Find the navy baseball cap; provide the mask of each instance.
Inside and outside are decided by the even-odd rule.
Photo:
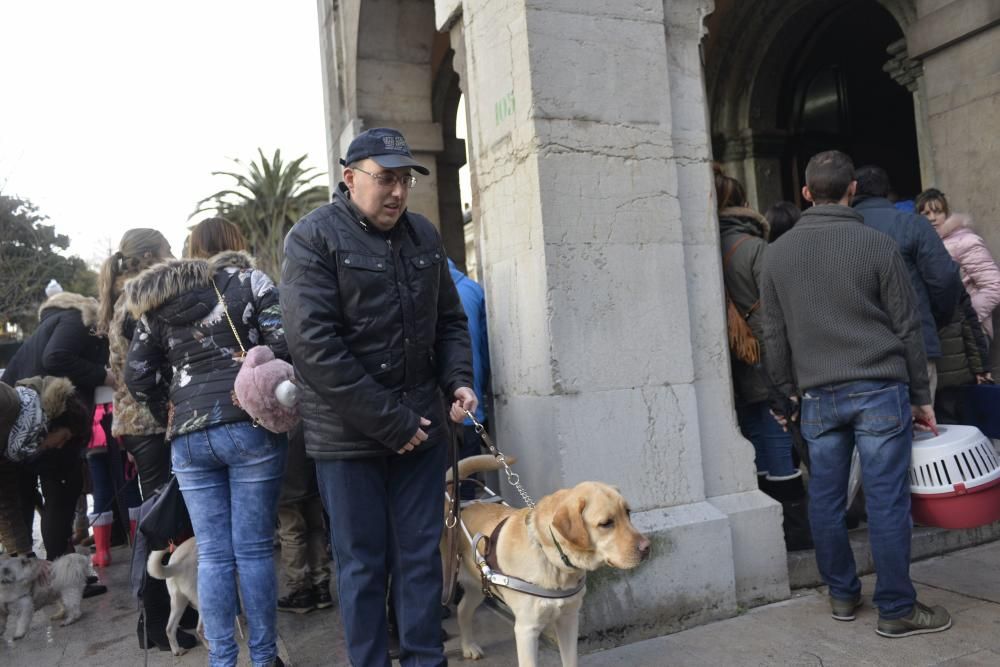
[[[340,160],[340,165],[347,166],[367,158],[371,158],[382,167],[390,169],[409,167],[424,175],[429,175],[429,170],[414,160],[404,137],[399,131],[391,128],[373,128],[363,132],[353,139],[344,158]]]

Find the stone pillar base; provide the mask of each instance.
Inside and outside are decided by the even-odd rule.
[[[604,568],[588,576],[586,602],[582,610],[579,638],[581,652],[605,649],[671,633],[737,614],[736,579],[733,567],[733,533],[728,516],[708,501],[689,504],[634,513],[632,523],[652,541],[652,558],[634,570],[626,571]]]
[[[790,596],[787,562],[785,555],[781,505],[760,490],[708,498],[708,502],[728,517],[732,536],[737,602],[741,607],[752,607],[786,599]],[[780,548],[762,548],[762,545],[780,545]]]

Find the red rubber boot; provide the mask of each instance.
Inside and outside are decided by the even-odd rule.
[[[111,564],[110,545],[111,547],[111,535],[113,519],[113,512],[105,512],[98,515],[90,515],[90,519],[93,523],[93,529],[95,548],[96,550],[92,557],[92,564],[96,567],[105,567]]]

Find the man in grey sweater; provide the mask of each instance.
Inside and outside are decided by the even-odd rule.
[[[858,447],[867,502],[870,542],[878,576],[872,601],[880,612],[876,632],[888,638],[942,631],[951,626],[950,614],[940,606],[929,607],[918,602],[909,574],[911,529],[908,471],[911,457],[913,418],[934,424],[923,340],[915,295],[897,245],[890,237],[863,224],[863,217],[848,206],[856,188],[851,158],[835,150],[814,155],[807,167],[803,196],[814,204],[794,227],[768,249],[761,278],[761,292],[765,355],[773,383],[795,406],[801,402],[801,429],[810,451],[809,513],[819,571],[829,587],[833,619],[851,621],[861,603],[861,588],[845,525],[846,499],[852,450]]]

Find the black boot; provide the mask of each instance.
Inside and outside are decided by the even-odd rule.
[[[802,479],[801,472],[790,479],[767,479],[768,495],[782,504],[783,514],[783,530],[787,551],[800,551],[814,548],[808,517],[808,506],[806,492]]]
[[[145,621],[141,615],[137,627],[137,635],[140,648],[156,648],[162,651],[170,651],[170,646],[166,634],[166,626],[170,612],[170,600],[165,581],[149,577],[146,582],[143,593],[142,601]],[[194,648],[198,643],[196,637],[178,628],[176,635],[178,645],[182,648],[189,649]]]

